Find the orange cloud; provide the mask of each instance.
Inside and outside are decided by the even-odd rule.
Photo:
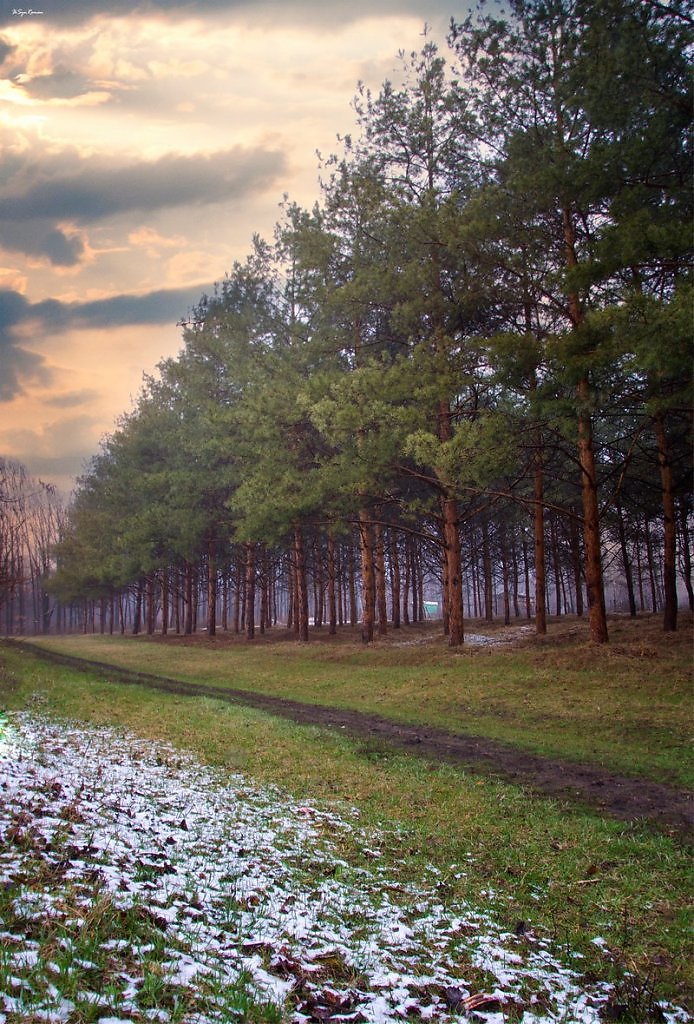
[[[144,249],[149,257],[154,258],[160,255],[161,250],[184,247],[187,243],[185,237],[179,235],[173,236],[164,236],[154,228],[144,225],[128,234],[128,241],[133,246]]]

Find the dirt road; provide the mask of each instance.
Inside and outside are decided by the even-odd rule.
[[[690,835],[694,830],[694,812],[691,793],[643,778],[613,774],[596,765],[543,757],[494,740],[425,725],[404,724],[370,713],[300,702],[289,699],[242,690],[217,687],[132,671],[117,666],[58,653],[22,641],[21,648],[44,660],[98,674],[112,682],[139,685],[180,695],[209,697],[225,702],[253,707],[297,722],[341,731],[362,742],[366,749],[403,751],[433,761],[463,766],[473,772],[500,777],[526,787],[534,792],[587,805],[604,814],[625,820],[645,819],[672,833]]]

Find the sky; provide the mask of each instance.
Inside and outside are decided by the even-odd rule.
[[[337,136],[355,128],[351,101],[361,80],[376,92],[385,79],[398,79],[398,51],[420,49],[424,25],[443,46],[450,17],[463,18],[468,5],[454,0],[195,0],[32,0],[34,7],[4,0],[0,13],[0,455],[23,463],[31,474],[68,493],[122,413],[130,411],[146,374],[181,348],[180,322],[206,291],[249,252],[254,232],[270,238],[283,196],[309,207],[320,196],[318,153],[340,152]]]

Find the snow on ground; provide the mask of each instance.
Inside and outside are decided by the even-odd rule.
[[[494,633],[490,635],[479,634],[475,633],[466,633],[465,638],[465,643],[469,645],[478,646],[497,646],[503,644],[517,641],[534,633],[534,626],[521,626],[505,630],[498,630]]]
[[[14,737],[0,746],[0,891],[14,893],[0,937],[0,1024],[23,1020],[68,1021],[73,1014],[91,1005],[89,1020],[110,1024],[132,1021],[205,1023],[241,1020],[348,1021],[382,1024],[409,1019],[445,1021],[465,1018],[497,1024],[507,1020],[597,1022],[610,991],[605,984],[582,984],[579,973],[556,960],[544,940],[502,933],[490,917],[462,904],[445,904],[437,895],[437,870],[431,867],[429,886],[415,890],[379,866],[378,836],[361,833],[356,810],[351,820],[288,801],[278,791],[253,787],[242,776],[222,776],[182,752],[114,730],[59,724],[26,713],[13,717]],[[360,844],[369,870],[348,865],[337,853],[340,837],[348,834]],[[243,998],[265,1005],[264,1016],[243,1016]],[[132,931],[132,921],[144,922],[156,938],[146,943]],[[667,1021],[687,1019],[672,1010]]]
[[[534,633],[534,626],[516,626],[506,630],[498,630],[491,634],[484,634],[465,632],[464,641],[466,646],[498,646],[514,642]],[[394,643],[393,646],[400,647],[418,646],[439,643],[446,636],[441,632]]]

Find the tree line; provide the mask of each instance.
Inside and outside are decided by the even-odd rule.
[[[65,523],[65,504],[54,486],[33,478],[22,464],[0,456],[0,631],[7,634],[48,633],[54,625],[56,606],[48,591],[48,581],[54,564],[53,553]]]
[[[341,139],[341,153],[321,161],[321,199],[309,210],[286,199],[272,239],[254,238],[251,251],[186,317],[179,356],[163,360],[81,479],[56,549],[50,590],[65,608],[81,608],[84,628],[193,631],[203,617],[209,634],[221,625],[249,635],[283,620],[305,641],[313,627],[360,623],[363,639],[423,616],[437,601],[450,645],[463,643],[465,617],[526,616],[544,633],[548,613],[587,614],[593,641],[607,642],[607,607],[662,609],[665,630],[677,628],[678,582],[693,607],[689,534],[691,515],[691,16],[680,0],[513,0],[509,17],[480,12],[451,25],[445,53],[431,40],[402,59],[402,81],[357,90],[354,133]]]

